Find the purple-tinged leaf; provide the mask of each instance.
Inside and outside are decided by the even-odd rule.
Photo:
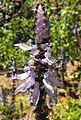
[[[3,100],[1,96],[0,99],[0,103],[3,103]]]
[[[54,77],[50,74],[52,73],[48,72],[44,74],[44,79],[48,82],[49,82],[53,85],[57,87],[59,87],[63,88],[63,84],[59,81],[54,79]]]
[[[35,55],[33,56],[38,55],[39,51],[38,49],[31,49],[31,54]]]
[[[36,106],[39,100],[40,95],[39,84],[40,83],[36,82],[33,90],[30,102],[33,106]]]
[[[47,83],[45,79],[43,79],[44,86],[46,91],[50,98],[51,98],[52,102],[55,101],[53,102],[57,103],[57,91],[53,89],[53,87],[49,84]]]
[[[14,105],[12,100],[8,108],[8,113],[11,113]]]
[[[46,47],[50,45],[47,43],[45,44],[41,44],[40,47],[44,50],[46,50]]]
[[[30,47],[34,46],[33,45],[32,42],[33,42],[30,38],[28,41]]]
[[[43,81],[45,88],[46,88],[52,93],[54,93],[53,87],[49,84],[47,82],[44,78]]]
[[[23,43],[20,43],[13,45],[16,46],[25,51],[30,51],[32,53],[30,54],[37,55],[39,52],[39,50],[38,50],[36,45],[32,45],[32,47],[30,47]]]
[[[12,75],[11,79],[13,80],[17,80],[17,75],[15,74],[16,75]]]
[[[47,56],[46,59],[50,64],[54,64],[54,61],[51,61]]]
[[[30,67],[29,66],[25,66],[24,68],[24,72],[26,72],[30,71]]]
[[[32,75],[35,76],[34,74],[36,74],[30,71],[29,71],[21,74],[19,74],[15,75],[11,77],[13,80],[24,80],[28,78],[28,77]]]
[[[28,62],[28,66],[30,67],[31,70],[31,65],[33,68],[34,62],[34,60],[29,60]]]
[[[36,73],[32,71],[30,74],[31,79],[32,78],[35,78],[36,74]]]
[[[80,32],[80,30],[77,25],[75,25],[73,31],[74,34],[76,34]]]
[[[24,84],[22,84],[16,89],[14,94],[16,94],[20,92],[24,92],[28,89],[35,84],[35,79],[30,77],[29,77]]]
[[[15,71],[15,67],[14,66],[10,66],[12,67],[9,67],[9,71],[10,70],[14,72]]]
[[[63,84],[59,81],[54,79],[49,79],[49,83],[50,81],[54,86],[63,88]]]
[[[39,52],[39,50],[38,50],[36,45],[33,45],[30,47],[23,43],[20,43],[13,45],[16,46],[25,51],[30,51],[32,53],[30,54],[37,55]]]
[[[33,67],[33,61],[32,61],[28,63],[28,66],[25,66],[24,69],[25,72],[32,71],[34,71],[35,67],[34,65]]]
[[[28,46],[24,43],[20,43],[13,45],[16,46],[25,51],[30,50],[30,47]]]
[[[46,64],[50,65],[50,66],[54,64],[54,62],[50,60],[48,59],[50,58],[45,58],[40,61],[42,64]]]
[[[25,84],[27,85],[27,89],[34,85],[35,83],[35,77],[30,77],[27,79],[26,80]]]
[[[46,46],[46,50],[47,50],[44,55],[45,55],[45,56],[47,59],[51,57],[51,48],[48,46]]]
[[[17,76],[17,80],[22,80],[27,79],[30,75],[31,72],[29,71],[21,74],[17,74],[16,78]]]
[[[15,91],[14,93],[15,95],[20,92],[24,92],[28,89],[27,88],[26,84],[21,84]]]

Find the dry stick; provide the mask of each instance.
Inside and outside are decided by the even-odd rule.
[[[2,19],[0,21],[0,26],[4,26],[6,14],[6,6],[5,5],[0,9],[0,13],[2,13]]]
[[[2,94],[3,102],[3,106],[5,106],[7,102],[6,94],[6,90],[2,85]]]
[[[66,56],[65,48],[63,48],[62,51],[62,69],[61,76],[63,78],[61,78],[63,82],[65,80],[64,77],[65,68]]]
[[[12,115],[11,116],[13,120],[14,117],[14,113],[15,107],[14,103],[15,105],[15,97],[14,92],[16,88],[16,82],[14,78],[12,82],[13,83],[12,88],[13,92],[12,90],[12,95],[11,108]],[[17,71],[16,64],[16,62],[14,58],[12,65],[14,69],[12,71],[13,76],[15,76]]]

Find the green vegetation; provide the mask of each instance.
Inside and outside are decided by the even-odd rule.
[[[63,105],[64,104],[57,105],[59,106],[54,107],[53,111],[51,115],[50,120],[80,120],[81,118],[81,105],[80,100],[75,100],[71,98],[67,98],[68,100],[67,99],[67,104]]]
[[[17,60],[19,66],[20,65],[24,64],[25,60],[29,58],[26,58],[27,53],[23,53],[23,51],[19,50],[14,48],[14,43],[17,43],[22,42],[27,43],[29,39],[35,40],[34,39],[34,31],[33,26],[34,28],[34,23],[35,7],[38,2],[39,1],[33,1],[31,0],[31,2],[29,1],[25,1],[21,7],[22,9],[20,14],[14,13],[14,9],[18,10],[18,8],[14,8],[13,2],[6,1],[4,6],[1,9],[0,20],[2,24],[1,23],[0,32],[0,59],[0,66],[3,66],[3,68],[7,68],[10,64],[11,62],[11,60],[14,56]],[[73,1],[72,0],[64,1],[56,0],[58,1],[52,0],[51,2],[47,0],[46,1],[42,0],[41,2],[45,2],[45,5],[47,9],[49,16],[50,20],[51,38],[51,42],[53,46],[52,50],[53,52],[54,57],[57,56],[58,51],[62,48],[60,47],[65,47],[67,52],[68,52],[69,58],[69,60],[73,60],[80,59],[81,57],[77,55],[80,54],[80,52],[79,48],[77,44],[77,40],[80,39],[80,32],[77,36],[73,34],[73,30],[75,25],[77,25],[80,30],[81,28],[81,18],[80,11],[81,13],[80,7],[81,7],[79,2],[77,0]],[[5,20],[4,22],[3,15],[2,9],[5,13]],[[78,54],[77,53],[78,51]],[[58,57],[57,58],[58,60]]]
[[[28,103],[26,98],[24,97],[18,97],[16,101],[15,102],[14,111],[12,111],[12,105],[10,101],[11,101],[10,98],[10,96],[7,103],[4,107],[2,103],[0,103],[0,112],[1,110],[0,116],[1,120],[8,120],[6,119],[10,120],[14,118],[17,119],[23,118],[26,114],[27,116],[27,111],[30,107]]]

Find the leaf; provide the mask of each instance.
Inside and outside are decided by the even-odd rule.
[[[31,54],[35,55],[34,56],[38,54],[39,52],[39,50],[37,49],[33,49],[32,47],[31,52]]]
[[[24,92],[28,89],[35,84],[35,79],[33,77],[29,77],[24,84],[22,84],[16,89],[14,94],[16,94],[20,92]]]
[[[13,45],[16,46],[25,51],[30,50],[30,47],[28,46],[24,43],[20,43]]]
[[[47,82],[44,78],[43,81],[43,82],[46,88],[50,91],[52,92],[50,93],[54,93],[53,87],[49,84]]]
[[[15,71],[15,67],[13,66],[12,66],[8,68],[10,69],[8,70]]]
[[[46,81],[51,83],[53,85],[57,87],[59,87],[63,88],[63,84],[59,81],[54,79],[54,77],[50,74],[52,73],[48,72],[46,73],[45,73],[44,77]]]
[[[27,79],[30,75],[31,72],[29,71],[21,74],[17,74],[16,78],[17,76],[17,80],[22,80]]]
[[[16,46],[25,51],[30,51],[32,53],[30,54],[37,55],[39,52],[39,50],[38,50],[36,45],[34,45],[31,47],[28,46],[24,43],[20,43],[13,45]]]
[[[28,66],[26,66],[23,68],[25,72],[26,72],[30,71],[30,67]]]
[[[11,79],[16,80],[24,80],[28,78],[30,76],[31,72],[32,71],[30,71],[20,74],[15,75],[11,77]]]
[[[40,83],[36,82],[33,90],[31,101],[30,101],[33,106],[36,106],[39,100],[40,95],[39,84]]]
[[[47,50],[44,55],[45,55],[46,59],[47,58],[51,57],[51,49],[48,45],[46,48],[46,50]]]
[[[57,103],[57,91],[55,91],[51,85],[47,83],[45,79],[43,79],[44,86],[47,93],[51,99],[52,101],[51,100],[52,104],[54,103],[52,102]]]
[[[21,84],[15,91],[14,93],[15,95],[20,92],[24,92],[28,89],[27,88],[26,84]]]
[[[54,86],[63,88],[63,84],[59,81],[54,79],[51,79],[50,77],[49,82],[51,82]]]
[[[43,64],[47,64],[51,66],[53,63],[54,65],[54,62],[50,60],[48,59],[50,58],[45,58],[41,60],[42,65]]]
[[[47,45],[49,48],[49,44],[47,43],[45,44],[41,44],[40,47],[44,50],[46,50]]]
[[[27,85],[27,89],[34,85],[35,83],[35,77],[28,77],[30,78],[26,79],[26,83],[25,84]]]

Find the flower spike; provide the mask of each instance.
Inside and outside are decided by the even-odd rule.
[[[49,20],[45,14],[44,7],[45,6],[41,4],[40,3],[37,7],[36,21],[35,25],[36,25],[35,31],[36,35],[35,38],[35,42],[36,44],[41,43],[43,43],[45,39],[47,39],[48,38],[50,38],[50,31]],[[49,41],[49,39],[48,40],[48,41],[46,40],[48,43]]]

